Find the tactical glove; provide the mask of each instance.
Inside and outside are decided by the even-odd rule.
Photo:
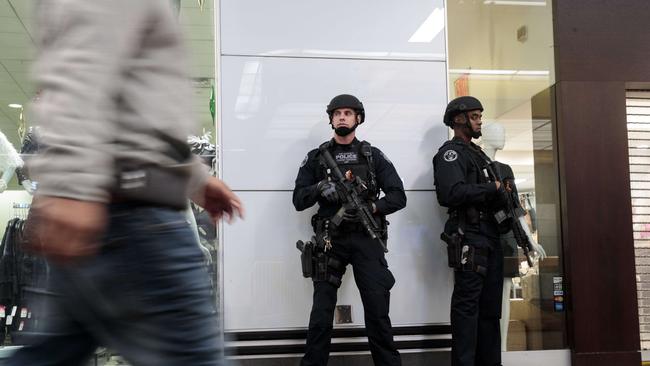
[[[340,196],[335,182],[332,182],[326,179],[318,183],[317,188],[320,195],[328,201],[332,203],[336,203],[340,202]]]

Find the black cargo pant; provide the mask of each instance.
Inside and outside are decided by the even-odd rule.
[[[342,270],[337,272],[337,276],[343,276],[347,263],[352,265],[355,281],[359,290],[364,308],[364,319],[371,353],[375,366],[401,366],[401,357],[394,344],[391,323],[389,315],[390,290],[396,281],[388,268],[381,246],[361,231],[355,231],[332,236],[332,249],[328,252],[342,263]],[[338,286],[326,281],[314,281],[313,304],[310,317],[305,354],[301,362],[301,366],[326,366],[328,361]]]
[[[497,239],[489,239],[483,236],[469,236],[465,237],[467,243],[478,247],[489,248],[487,256],[480,264],[487,266],[486,275],[470,271],[455,271],[455,283],[451,301],[452,353],[452,366],[501,366],[501,350],[500,325],[503,281],[503,250]]]

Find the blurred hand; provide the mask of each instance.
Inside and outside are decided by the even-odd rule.
[[[537,253],[537,259],[542,260],[546,258],[548,256],[547,255],[543,247],[539,244],[533,241],[531,242],[534,253]]]
[[[238,196],[233,193],[227,185],[220,180],[210,176],[203,188],[197,192],[191,197],[194,202],[204,208],[216,222],[224,216],[228,223],[232,223],[236,217],[244,218],[244,207]]]
[[[47,196],[35,196],[26,225],[26,249],[40,255],[56,263],[63,264],[70,263],[95,254],[99,247],[99,242],[106,228],[108,217],[106,205],[102,203]]]
[[[368,202],[367,200],[367,204],[372,214],[376,214],[377,212],[376,203],[375,205],[374,201],[369,200]]]
[[[505,181],[504,179],[504,186],[506,191],[510,193],[513,191],[514,182],[510,179],[506,179]]]

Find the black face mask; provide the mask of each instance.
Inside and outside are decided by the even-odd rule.
[[[358,124],[356,124],[351,128],[343,126],[334,129],[334,130],[337,135],[343,137],[348,135],[353,132],[356,128]]]

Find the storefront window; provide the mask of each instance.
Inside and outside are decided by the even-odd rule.
[[[627,94],[626,102],[630,176],[634,245],[635,249],[640,330],[641,350],[650,350],[650,305],[647,300],[650,295],[649,287],[650,281],[650,168],[650,90],[629,90]]]
[[[480,143],[485,151],[495,159],[512,167],[516,180],[520,204],[526,213],[525,219],[532,238],[545,250],[546,258],[536,258],[531,268],[518,250],[511,249],[505,260],[502,331],[502,349],[510,351],[558,349],[566,348],[564,284],[561,256],[558,177],[554,128],[554,64],[551,1],[484,1],[448,0],[448,61],[449,99],[469,94],[480,99],[485,107],[483,137]]]

